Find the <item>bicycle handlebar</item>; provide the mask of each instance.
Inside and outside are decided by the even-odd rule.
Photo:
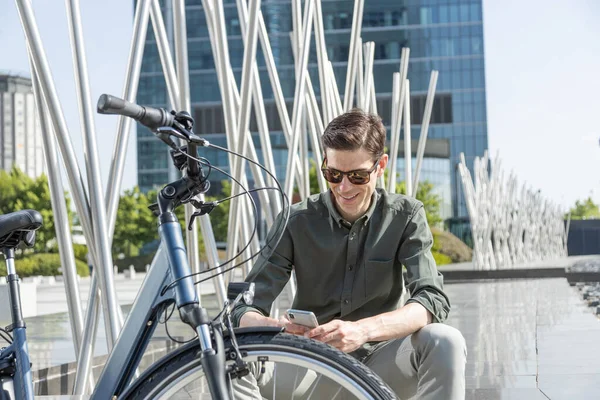
[[[138,105],[108,94],[102,94],[99,99],[97,105],[97,112],[101,114],[116,114],[130,117],[138,121],[143,125],[152,130],[165,126],[173,126],[174,116],[165,109]]]

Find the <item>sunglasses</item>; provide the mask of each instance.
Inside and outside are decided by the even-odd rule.
[[[380,160],[379,158],[369,170],[356,170],[345,172],[330,168],[326,166],[327,159],[325,158],[321,167],[321,170],[324,177],[328,182],[337,184],[342,182],[344,175],[347,176],[348,180],[353,184],[357,185],[361,185],[366,184],[370,182],[371,173],[375,170]]]

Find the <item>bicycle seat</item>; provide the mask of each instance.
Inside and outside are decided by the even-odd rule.
[[[42,215],[37,210],[22,210],[6,214],[0,216],[0,247],[16,247],[20,241],[24,239],[29,232],[34,231],[41,227],[43,223]]]

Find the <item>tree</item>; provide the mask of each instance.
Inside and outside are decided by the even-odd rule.
[[[140,191],[138,185],[132,189],[126,190],[120,198],[117,214],[114,233],[112,251],[114,255],[123,254],[127,256],[134,256],[138,254],[139,250],[144,244],[148,243],[157,238],[158,235],[157,230],[156,218],[150,210],[148,206],[156,201],[156,191],[151,191],[145,194]]]
[[[440,207],[441,199],[439,195],[433,193],[434,185],[427,181],[419,183],[416,198],[423,203],[429,226],[437,226],[442,222],[442,218],[440,216]],[[406,185],[405,180],[396,184],[396,192],[399,193],[406,194]]]
[[[219,204],[210,214],[211,221],[216,241],[220,241],[223,242],[227,240],[228,226],[228,218],[231,201],[239,201],[245,196],[239,196],[238,198],[229,200]],[[221,183],[222,188],[219,196],[215,197],[207,196],[207,201],[215,201],[231,196],[231,182],[223,180]],[[256,207],[259,207],[258,203]]]
[[[577,200],[575,206],[570,209],[571,219],[593,219],[600,218],[600,209],[598,205],[594,203],[591,197],[589,197],[583,201]],[[568,214],[569,213],[565,214],[565,219],[568,218]]]
[[[9,173],[0,169],[0,214],[4,214],[25,209],[33,209],[38,211],[42,215],[43,221],[43,226],[36,232],[36,243],[33,249],[37,252],[43,252],[51,250],[48,246],[48,242],[52,239],[56,237],[53,211],[51,205],[51,198],[47,178],[44,174],[34,179],[25,174],[15,165]],[[72,213],[70,210],[70,199],[67,192],[65,194],[67,211],[70,225],[72,221]]]
[[[143,194],[137,186],[127,191],[120,198],[115,227],[112,250],[114,257],[123,254],[128,257],[137,256],[142,246],[158,239],[158,232],[156,218],[148,207],[157,201],[157,190],[152,190]],[[216,241],[225,241],[227,236],[229,206],[229,202],[223,202],[210,213],[211,221]],[[221,195],[216,197],[207,196],[205,201],[209,202],[228,197],[231,192],[231,184],[227,181],[223,181]],[[181,224],[184,236],[189,221],[185,219],[185,206],[178,206],[175,211],[177,218]],[[198,234],[199,249],[203,252],[204,246],[202,235]]]

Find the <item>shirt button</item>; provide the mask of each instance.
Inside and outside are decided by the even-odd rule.
[[[349,265],[348,268],[349,271],[352,271],[353,269],[353,265]]]
[[[344,304],[349,304],[349,300],[347,299],[345,299],[344,302]]]

